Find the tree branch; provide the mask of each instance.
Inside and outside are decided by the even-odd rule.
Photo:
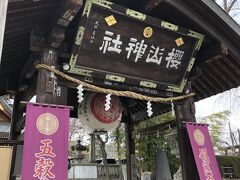
[[[227,0],[223,0],[223,7],[226,12],[228,12],[228,9]]]
[[[227,9],[228,14],[229,13],[234,5],[237,1],[238,0],[232,0],[229,5]]]

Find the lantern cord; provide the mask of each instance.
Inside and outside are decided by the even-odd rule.
[[[61,77],[79,85],[83,85],[82,86],[91,90],[99,93],[110,94],[118,96],[133,98],[141,100],[156,102],[160,102],[165,103],[175,101],[182,100],[189,97],[193,97],[195,94],[196,93],[192,93],[185,95],[183,95],[175,97],[169,97],[165,98],[161,97],[152,97],[129,91],[118,91],[110,89],[98,87],[85,82],[81,81],[80,80],[70,76],[52,67],[45,64],[37,64],[36,67],[38,69],[45,69],[50,71]]]

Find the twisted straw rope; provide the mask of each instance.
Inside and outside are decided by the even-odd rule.
[[[78,84],[84,86],[82,87],[88,88],[96,92],[108,94],[112,94],[113,95],[126,97],[133,98],[141,100],[156,102],[160,102],[164,103],[171,102],[184,99],[195,95],[195,93],[192,93],[185,95],[174,97],[163,98],[161,97],[151,97],[139,94],[134,92],[128,91],[117,91],[110,89],[98,87],[94,85],[89,84],[85,82],[83,82],[64,73],[52,67],[45,64],[37,64],[36,67],[37,69],[41,69],[40,68],[48,70],[62,77],[63,78]]]

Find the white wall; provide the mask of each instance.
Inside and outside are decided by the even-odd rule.
[[[7,10],[8,0],[0,0],[0,65],[1,63],[2,50],[3,44],[4,35],[5,27],[6,18]]]

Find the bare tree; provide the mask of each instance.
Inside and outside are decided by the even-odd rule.
[[[235,5],[236,7],[236,3],[237,5],[239,0],[213,0],[215,1],[220,5],[221,5],[224,10],[228,13],[234,8]]]
[[[225,11],[228,13],[231,11],[235,4],[237,4],[237,1],[239,0],[223,0],[223,5],[225,6],[223,6]]]
[[[237,88],[235,88],[220,94],[219,97],[216,102],[224,105],[226,109],[230,109],[229,110],[232,114],[236,114],[239,112],[240,102],[240,86]],[[240,0],[215,0],[229,15],[233,17],[234,20],[240,24]]]
[[[84,142],[89,139],[89,133],[85,130],[83,128],[81,124],[79,119],[75,118],[71,118],[70,123],[69,133],[69,137],[70,141],[75,141],[80,140],[85,144],[89,144],[89,142]]]
[[[233,115],[237,115],[239,113],[240,101],[240,85],[238,88],[234,88],[228,91],[226,91],[218,95],[219,97],[217,98],[215,103],[218,104],[220,104],[224,106],[224,108],[229,110]]]
[[[240,23],[240,0],[213,0],[215,1],[231,16],[236,22]]]
[[[109,168],[107,160],[106,144],[107,143],[109,138],[108,134],[106,134],[106,136],[105,140],[102,139],[100,135],[98,135],[96,136],[98,141],[99,141],[99,143],[102,155],[103,161],[105,167],[106,177],[107,180],[111,180],[110,175]]]

